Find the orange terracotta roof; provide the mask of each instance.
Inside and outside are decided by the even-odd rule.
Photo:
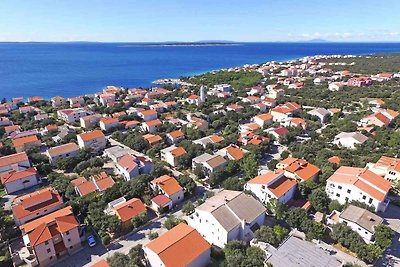
[[[394,170],[398,172],[400,172],[400,158],[393,158],[385,156],[383,156],[377,161],[376,165],[379,166],[385,167],[389,169],[390,170]]]
[[[109,267],[109,265],[105,259],[101,259],[101,260],[90,266],[93,267]]]
[[[244,156],[244,151],[239,148],[231,145],[227,147],[226,146],[226,150],[229,155],[233,158],[235,159],[233,160],[241,160]]]
[[[136,158],[130,154],[127,154],[120,158],[117,163],[119,165],[129,172],[130,172],[136,168],[138,167],[137,163],[135,162]]]
[[[296,161],[297,161],[297,158],[289,157],[283,160],[278,164],[282,165],[290,165]]]
[[[93,181],[87,181],[83,183],[76,186],[78,190],[79,191],[81,196],[84,196],[96,191],[97,189],[97,188]]]
[[[176,148],[170,151],[170,152],[175,158],[185,154],[187,153],[186,150],[182,147],[176,147]]]
[[[66,144],[54,147],[48,149],[48,152],[51,157],[62,155],[76,151],[79,151],[79,147],[77,144],[73,143],[68,143]]]
[[[122,222],[126,222],[139,215],[146,212],[147,210],[143,203],[140,199],[136,198],[133,198],[123,203],[117,205],[113,207],[113,209]]]
[[[87,180],[85,177],[79,177],[75,179],[70,182],[74,187],[75,187],[88,181]]]
[[[98,175],[93,176],[93,179],[99,190],[100,191],[102,192],[111,187],[115,184],[114,180],[110,177],[104,172],[103,172]]]
[[[199,96],[195,95],[190,95],[188,98],[188,99],[193,100],[199,99]]]
[[[147,244],[146,247],[158,255],[165,266],[170,267],[182,267],[189,266],[201,255],[211,248],[210,244],[193,228],[183,223],[181,223],[156,239]]]
[[[282,175],[283,175],[284,171],[283,169],[278,169],[274,171],[268,171],[268,172],[263,174],[263,175],[256,176],[256,177],[248,181],[249,184],[267,184],[274,180],[278,177]]]
[[[5,173],[0,174],[0,179],[2,184],[6,184],[12,182],[28,177],[33,176],[37,176],[37,172],[35,168],[33,167],[27,169],[18,171],[13,170]]]
[[[38,218],[32,221],[26,223],[20,226],[21,231],[25,233],[29,233],[43,223],[48,224],[55,221],[58,217],[61,217],[69,215],[73,216],[72,210],[72,206],[68,206],[64,208],[53,212],[44,216]]]
[[[157,115],[156,114],[158,113],[154,110],[150,109],[151,110],[144,110],[140,112],[143,116]]]
[[[157,143],[161,141],[162,140],[161,136],[152,134],[145,134],[147,135],[143,135],[143,138],[151,144]]]
[[[151,181],[152,184],[157,186],[168,195],[170,196],[177,193],[178,192],[182,191],[183,189],[180,185],[175,178],[167,175],[163,175],[163,176],[157,178]]]
[[[118,119],[116,118],[104,117],[100,119],[101,122],[105,124],[110,124],[119,122],[118,121]]]
[[[341,160],[341,158],[337,156],[333,156],[331,157],[327,160],[331,163],[339,165]]]
[[[148,121],[143,123],[147,125],[150,126],[148,127],[159,125],[163,123],[158,119],[155,120]]]
[[[15,218],[20,219],[31,215],[46,209],[49,209],[54,207],[59,206],[64,202],[58,192],[52,188],[45,188],[34,192],[15,199],[13,203],[18,203],[12,207],[12,211]]]
[[[173,201],[171,199],[164,195],[160,194],[160,195],[155,196],[157,197],[152,198],[152,202],[154,202],[157,206],[162,207],[166,206],[168,204]]]
[[[214,135],[209,136],[209,139],[214,143],[218,143],[224,141],[224,138],[220,136],[214,134]]]
[[[383,201],[385,198],[385,194],[374,188],[370,186],[366,183],[360,180],[358,180],[353,184],[361,190],[379,201]]]
[[[297,183],[296,181],[283,176],[268,186],[268,189],[278,198],[282,197],[282,196],[298,184]]]
[[[12,140],[14,147],[18,147],[26,145],[24,144],[33,143],[39,141],[39,140],[36,135],[29,135],[31,136],[27,136]]]
[[[92,131],[86,132],[79,134],[80,138],[84,141],[88,141],[99,138],[104,137],[105,137],[102,131],[98,130],[96,130]]]
[[[268,121],[272,120],[273,116],[271,114],[265,113],[266,114],[262,114],[255,116],[255,117],[260,119],[264,121]]]
[[[184,133],[180,130],[175,130],[177,131],[173,131],[167,134],[169,135],[173,138],[177,138],[184,137]]]
[[[31,246],[35,246],[51,239],[52,239],[52,235],[49,229],[45,223],[42,223],[36,227],[33,231],[28,234]]]

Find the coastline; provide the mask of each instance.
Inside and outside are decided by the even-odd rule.
[[[367,55],[400,53],[400,44],[377,44],[373,43],[360,45],[328,43],[311,45],[307,44],[293,43],[289,44],[271,43],[216,44],[206,43],[205,49],[201,49],[201,45],[194,46],[185,44],[186,49],[167,49],[168,44],[161,44],[160,49],[153,49],[147,45],[138,44],[137,49],[125,49],[115,44],[80,44],[74,45],[70,43],[64,46],[48,44],[44,44],[40,46],[19,44],[14,50],[12,45],[4,46],[2,50],[8,53],[0,55],[0,76],[4,77],[1,97],[9,98],[17,96],[21,96],[25,98],[36,95],[48,99],[55,95],[67,97],[89,94],[102,90],[106,85],[114,85],[126,88],[148,88],[156,86],[151,83],[156,80],[195,76],[214,71],[247,65],[260,64],[273,61],[282,62],[297,60],[307,56],[340,54],[345,55]],[[25,68],[20,68],[18,51],[27,54],[28,61],[24,60]],[[5,64],[5,62],[18,59],[13,65]],[[221,47],[213,49],[213,45]],[[231,47],[226,49],[222,47]]]

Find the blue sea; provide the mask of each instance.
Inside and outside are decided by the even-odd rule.
[[[0,43],[0,97],[10,98],[16,96],[26,97],[36,95],[48,98],[55,95],[74,96],[97,92],[107,85],[114,85],[128,87],[147,87],[152,86],[151,82],[157,79],[192,75],[227,67],[239,66],[249,63],[260,63],[274,60],[283,61],[308,56],[323,54],[362,54],[396,52],[400,52],[400,43],[327,43],[245,43],[233,46],[148,46],[140,44],[114,43]]]

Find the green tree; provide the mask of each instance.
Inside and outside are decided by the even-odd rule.
[[[195,209],[195,207],[193,203],[189,201],[188,201],[183,205],[182,210],[182,211],[185,215],[189,215],[193,213]]]
[[[107,258],[107,262],[110,266],[111,267],[125,267],[129,266],[130,262],[130,259],[128,255],[119,252],[115,252],[113,255]]]
[[[309,195],[309,199],[311,203],[315,210],[321,212],[326,213],[328,210],[329,203],[329,199],[326,193],[323,189],[316,189]]]
[[[306,211],[304,209],[300,208],[295,208],[286,214],[286,219],[289,224],[292,228],[300,228],[303,222],[307,220],[308,220]]]
[[[258,161],[256,157],[253,153],[246,154],[242,162],[241,166],[245,173],[247,178],[249,179],[254,177],[257,175]]]
[[[180,219],[179,219],[175,216],[174,215],[170,215],[165,221],[163,225],[165,225],[163,226],[169,230],[181,223],[184,221]]]

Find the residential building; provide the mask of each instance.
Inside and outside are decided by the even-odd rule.
[[[150,146],[156,146],[161,144],[162,142],[162,137],[159,135],[148,133],[150,134],[147,134],[143,135],[143,138],[148,142]]]
[[[204,147],[202,148],[206,148],[207,144],[216,144],[221,142],[224,141],[224,138],[220,136],[214,134],[212,135],[198,139],[193,141],[193,143],[198,144],[202,146]]]
[[[155,133],[157,129],[157,126],[162,124],[162,122],[158,119],[154,119],[156,120],[147,121],[141,124],[141,127],[143,131],[151,133]]]
[[[201,205],[196,208],[194,213],[188,219],[189,225],[196,229],[209,243],[222,248],[231,240],[241,240],[248,241],[252,239],[256,230],[264,224],[266,208],[261,203],[251,196],[247,195],[243,192],[223,190],[207,200]]]
[[[335,200],[342,204],[355,200],[366,204],[371,207],[376,211],[385,211],[389,203],[386,197],[391,187],[391,183],[380,176],[365,168],[348,167],[342,166],[327,180],[326,189],[327,194],[330,199]]]
[[[311,115],[316,117],[320,123],[325,123],[330,115],[331,114],[327,109],[323,108],[316,108],[312,110],[307,112],[307,114]]]
[[[41,146],[41,142],[36,135],[29,135],[31,136],[27,136],[12,140],[13,145],[17,153],[25,151],[28,149]]]
[[[26,153],[24,152],[19,152],[21,153],[17,153],[6,156],[1,157],[0,160],[0,174],[6,172],[13,170],[17,171],[26,169],[32,166],[31,165],[31,164]]]
[[[17,226],[19,226],[37,218],[45,215],[55,211],[61,208],[63,204],[63,201],[59,193],[54,189],[50,187],[45,188],[41,189],[14,199],[12,209],[13,217],[15,222]]]
[[[144,120],[145,121],[149,121],[156,120],[158,117],[158,115],[156,111],[151,109],[149,110],[143,110],[139,112],[138,111],[138,116]]]
[[[398,181],[400,180],[400,158],[394,158],[385,156],[381,156],[381,158],[375,163],[369,163],[368,162],[367,167],[369,170],[391,182],[393,186],[396,186]]]
[[[269,170],[254,178],[249,181],[245,184],[244,189],[250,191],[257,197],[259,201],[266,204],[273,199],[277,199],[281,203],[285,204],[293,198],[297,187],[297,182],[284,176],[285,171],[282,169],[277,169],[279,170],[271,171]]]
[[[220,155],[211,155],[207,153],[205,153],[193,159],[192,160],[192,169],[194,170],[199,167],[203,169],[204,173],[207,177],[212,173],[220,169],[225,167],[227,165],[227,161]]]
[[[55,108],[62,106],[67,103],[66,102],[66,101],[64,97],[60,96],[56,96],[51,98],[52,106]]]
[[[254,117],[253,118],[254,123],[258,124],[261,128],[265,128],[268,125],[272,124],[273,120],[273,116],[271,114],[265,113],[263,114],[261,114]]]
[[[97,126],[97,125],[100,121],[102,119],[102,115],[100,114],[95,114],[86,116],[80,118],[80,123],[81,127],[87,129],[91,129]]]
[[[58,118],[59,118],[67,123],[72,123],[76,122],[80,120],[80,118],[90,115],[90,112],[87,110],[83,108],[75,108],[73,109],[66,109],[58,110],[57,113]]]
[[[365,117],[360,120],[360,125],[365,127],[366,126],[375,125],[373,126],[382,127],[387,127],[391,123],[391,119],[385,116],[383,113],[378,112],[373,114],[372,114]]]
[[[149,266],[154,267],[164,266],[183,267],[189,266],[194,267],[204,267],[208,266],[211,260],[211,246],[195,229],[181,222],[180,224],[171,229],[159,237],[144,246],[144,253]]]
[[[28,265],[37,266],[35,265],[46,266],[55,264],[58,259],[66,255],[72,255],[81,249],[81,241],[79,229],[79,223],[74,216],[72,212],[72,207],[69,206],[36,219],[20,226],[23,236],[23,240],[27,250],[25,255],[24,260]]]
[[[90,149],[96,152],[98,152],[106,148],[107,141],[102,131],[98,130],[94,130],[94,131],[85,132],[78,135],[77,138],[78,144],[81,149]]]
[[[112,129],[117,129],[120,125],[120,124],[117,118],[104,117],[100,119],[100,124],[99,122],[100,128],[104,131],[108,131]]]
[[[285,176],[289,178],[294,179],[301,182],[302,181],[317,181],[318,175],[320,171],[320,169],[316,166],[310,163],[303,159],[294,158],[292,157],[288,157],[277,164],[276,168],[285,170]]]
[[[183,140],[185,138],[184,133],[180,130],[175,130],[177,131],[173,131],[167,134],[166,133],[167,142],[170,144],[176,144]]]
[[[162,194],[160,194],[151,199],[151,206],[152,210],[156,212],[156,213],[160,213],[160,211],[167,211],[171,209],[172,207],[172,200],[166,196]]]
[[[296,114],[301,111],[301,106],[294,102],[288,102],[288,103],[280,105],[279,105],[271,110],[271,114],[273,117],[273,121],[277,122],[281,122]]]
[[[132,228],[132,219],[138,216],[146,216],[147,214],[147,210],[145,206],[141,200],[137,198],[133,198],[131,199],[126,201],[122,201],[113,205],[113,204],[109,205],[109,215],[116,215],[118,218],[122,223],[122,228],[124,229],[128,229]]]
[[[75,143],[69,143],[65,144],[49,148],[46,152],[46,154],[49,158],[49,163],[53,163],[58,160],[58,159],[63,158],[71,157],[79,155],[80,151],[79,146]]]
[[[78,195],[82,197],[94,192],[99,192],[97,193],[101,194],[109,188],[113,186],[115,182],[112,178],[108,176],[105,172],[101,172],[101,173],[92,176],[90,180],[88,180],[84,177],[80,177],[71,181],[71,184],[75,187],[75,191]]]
[[[217,151],[216,154],[220,155],[225,158],[231,160],[241,160],[247,152],[247,151],[235,145],[232,144],[228,146]]]
[[[176,167],[178,164],[178,158],[183,155],[187,153],[185,149],[182,147],[178,147],[174,145],[171,146],[161,150],[161,159],[169,164],[173,167]]]
[[[175,205],[180,202],[183,201],[184,197],[184,190],[175,178],[168,175],[164,175],[155,179],[150,182],[150,187],[155,191],[168,197],[172,201],[172,205]]]
[[[356,145],[361,145],[369,138],[364,135],[358,132],[342,132],[340,133],[334,137],[333,144],[351,149],[355,149]]]
[[[341,212],[339,216],[339,221],[340,223],[344,222],[348,226],[354,231],[358,233],[363,239],[366,243],[370,243],[374,241],[375,227],[383,223],[383,219],[379,216],[367,210],[353,205],[349,205],[346,209]]]
[[[9,194],[26,189],[27,189],[39,184],[39,180],[37,172],[35,168],[31,167],[26,169],[20,170],[12,170],[8,172],[0,174],[0,179],[7,193]]]

